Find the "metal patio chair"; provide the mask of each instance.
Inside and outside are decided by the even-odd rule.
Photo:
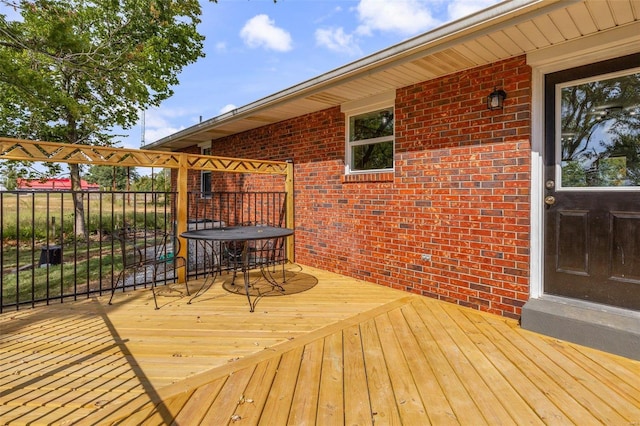
[[[247,270],[260,269],[264,278],[273,286],[278,288],[283,291],[285,289],[280,285],[286,281],[285,268],[285,237],[261,240],[243,241],[231,241],[223,244],[222,253],[223,258],[227,263],[228,269],[233,272],[232,285],[235,284],[235,280],[238,271],[242,271],[245,266]],[[282,267],[282,283],[275,279],[274,274],[278,265]],[[264,223],[246,222],[241,226],[270,226]],[[243,259],[246,250],[248,258],[248,264],[244,266]]]
[[[122,268],[112,289],[109,305],[111,303],[116,290],[121,285],[124,291],[125,287],[131,286],[135,287],[140,284],[145,285],[150,285],[155,305],[155,309],[159,309],[155,289],[159,282],[166,284],[168,280],[175,280],[177,268],[186,268],[186,258],[177,255],[180,248],[180,241],[173,234],[166,231],[128,228],[116,232],[115,237],[120,246],[122,257]],[[188,286],[185,282],[186,295],[190,295]],[[132,281],[129,285],[127,280]]]

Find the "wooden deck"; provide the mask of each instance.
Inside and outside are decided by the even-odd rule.
[[[116,295],[113,306],[101,298],[0,315],[0,424],[169,424],[184,425],[207,424],[323,425],[344,424],[575,424],[640,425],[640,363],[522,330],[510,320],[305,267],[292,270],[292,286],[303,292],[259,299],[255,313],[249,313],[246,297],[226,292],[219,283],[189,305],[177,290],[158,297],[162,309],[154,311],[150,291]]]

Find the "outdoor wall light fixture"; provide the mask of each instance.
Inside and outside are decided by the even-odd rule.
[[[494,90],[487,98],[487,108],[490,110],[502,109],[505,98],[506,99],[507,95],[505,91],[501,89],[494,88]]]

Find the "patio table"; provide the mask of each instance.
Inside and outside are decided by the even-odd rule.
[[[250,308],[250,313],[254,311],[254,303],[252,303],[249,290],[250,284],[249,272],[250,268],[249,243],[251,241],[267,240],[285,237],[295,234],[293,229],[280,227],[255,225],[249,226],[237,226],[192,230],[181,233],[181,237],[188,239],[200,240],[216,242],[242,242],[241,267],[243,274],[245,289]],[[201,290],[205,288],[206,280],[202,287],[192,298],[189,303],[200,294]],[[216,278],[217,271],[213,264],[212,280]],[[276,282],[271,284],[281,288]]]

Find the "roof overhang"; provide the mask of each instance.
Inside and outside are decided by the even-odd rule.
[[[214,117],[145,146],[144,149],[167,150],[174,151],[291,118],[341,105],[460,71],[559,45],[600,32],[638,22],[640,11],[634,9],[634,0],[508,0],[464,18],[450,23],[391,47],[221,115]]]

